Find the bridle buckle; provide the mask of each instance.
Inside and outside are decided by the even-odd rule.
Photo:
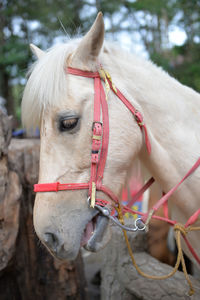
[[[97,124],[101,125],[101,129],[103,125],[103,123],[99,121],[94,121],[92,124],[92,132],[94,130],[95,124]]]
[[[142,114],[136,109],[134,113],[134,116],[137,123],[140,127],[144,125],[143,118]]]

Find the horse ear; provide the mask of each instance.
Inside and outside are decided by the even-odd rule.
[[[39,48],[33,44],[30,44],[30,48],[34,55],[39,59],[46,53]]]
[[[80,63],[82,63],[87,66],[88,62],[95,62],[101,50],[103,44],[104,38],[104,26],[103,15],[100,11],[97,16],[95,21],[87,34],[84,36],[75,52],[74,53],[71,58],[70,64],[71,64],[75,67],[80,67]]]

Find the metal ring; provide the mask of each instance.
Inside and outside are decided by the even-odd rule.
[[[135,221],[135,228],[136,226],[138,230],[142,231],[146,229],[146,224],[144,224],[141,218],[137,218]]]

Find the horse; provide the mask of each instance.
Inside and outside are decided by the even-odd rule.
[[[119,198],[128,175],[136,159],[140,160],[154,178],[162,190],[166,193],[179,182],[188,170],[193,166],[199,155],[200,129],[199,117],[200,113],[200,95],[192,89],[183,85],[150,61],[140,58],[121,49],[115,44],[104,41],[104,28],[103,15],[99,13],[89,32],[83,37],[79,39],[72,39],[65,44],[57,45],[45,52],[33,45],[31,47],[38,59],[32,68],[24,92],[22,102],[22,120],[25,127],[39,126],[41,139],[39,178],[39,185],[44,187],[51,183],[54,192],[47,190],[43,192],[38,188],[34,206],[34,228],[40,240],[55,257],[66,260],[74,260],[82,246],[91,251],[97,251],[106,246],[112,235],[108,219],[101,214],[95,205],[95,199],[100,198],[112,205],[111,194]],[[168,200],[172,219],[183,224],[199,209],[200,203],[199,195],[200,189],[199,185],[200,169],[197,169]],[[91,161],[93,166],[98,160],[98,151],[101,146],[100,138],[102,127],[102,118],[94,123],[93,111],[95,104],[94,99],[100,95],[104,93],[107,99],[102,101],[105,110],[109,111],[109,130],[103,129],[109,137],[109,141],[103,175],[99,179],[103,185],[90,184],[92,170]],[[200,254],[200,234],[198,230],[188,234],[188,240],[199,256]],[[118,98],[116,88],[120,91],[135,109],[134,116]],[[182,245],[186,254],[194,261],[193,256],[183,240]],[[102,89],[94,89],[94,81],[102,85]],[[105,70],[110,73],[103,72],[101,83],[99,83],[99,72]],[[58,186],[65,186],[67,190],[58,190]],[[109,187],[109,193],[104,190],[102,186]],[[137,120],[142,114],[143,120]],[[88,191],[92,199],[88,200]],[[198,219],[194,225],[199,225]]]

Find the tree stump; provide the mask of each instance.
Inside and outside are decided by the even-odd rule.
[[[26,140],[12,139],[8,150],[11,134],[11,128],[10,119],[5,115],[0,112],[0,300],[20,299],[29,300],[35,299],[40,300],[46,299],[50,300],[61,299],[87,299],[86,286],[81,255],[80,254],[75,262],[62,262],[54,259],[40,243],[34,232],[33,223],[33,205],[34,199],[33,186],[37,181],[39,162],[39,140]]]

